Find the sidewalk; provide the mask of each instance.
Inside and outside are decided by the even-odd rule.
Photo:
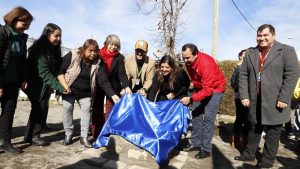
[[[79,134],[80,114],[78,106],[76,105],[74,113],[76,137],[74,139],[74,143],[68,146],[61,145],[64,138],[64,133],[62,123],[62,105],[50,104],[48,123],[54,130],[43,134],[43,137],[52,142],[50,146],[46,147],[42,147],[30,146],[23,142],[24,127],[28,119],[31,104],[27,101],[19,101],[15,118],[13,132],[13,142],[15,146],[23,148],[24,152],[18,155],[7,154],[0,151],[0,169],[33,169],[37,168],[50,169],[56,168],[67,169],[75,169],[79,168],[86,169],[103,168],[116,169],[156,169],[160,168],[155,161],[151,155],[145,151],[136,147],[120,137],[116,136],[111,137],[109,148],[91,149],[84,148],[79,142]],[[256,162],[246,163],[233,160],[234,156],[239,155],[239,151],[229,145],[232,123],[234,118],[230,116],[219,116],[216,125],[215,134],[212,142],[213,144],[211,157],[200,160],[193,158],[197,152],[191,152],[175,151],[169,154],[170,158],[169,165],[161,168],[178,169],[229,169],[254,168]],[[300,140],[287,140],[283,134],[280,144],[279,152],[273,169],[284,168],[300,168],[300,148],[296,146],[300,143]],[[180,142],[187,143],[187,137]]]

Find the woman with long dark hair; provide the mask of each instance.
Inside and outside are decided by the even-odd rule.
[[[159,63],[159,70],[154,76],[152,85],[149,90],[147,98],[152,101],[158,101],[174,99],[180,99],[184,97],[188,96],[188,90],[190,83],[190,82],[189,78],[187,74],[182,68],[178,66],[174,59],[170,56],[166,55],[161,58],[161,59]]]
[[[11,143],[11,133],[15,111],[17,104],[17,100],[19,92],[19,88],[24,89],[27,87],[26,71],[24,71],[25,67],[25,62],[27,50],[26,41],[27,43],[28,35],[23,32],[28,29],[33,19],[33,17],[25,8],[21,7],[17,7],[13,9],[3,17],[5,24],[4,26],[0,26],[0,98],[1,104],[0,127],[0,149],[2,149],[6,152],[16,154],[21,153],[21,149],[13,147]]]
[[[27,60],[28,74],[28,87],[25,91],[31,103],[32,108],[30,114],[27,126],[25,131],[25,135],[24,140],[29,143],[35,145],[42,146],[46,146],[50,144],[48,141],[43,140],[40,136],[42,128],[46,121],[48,112],[49,104],[49,100],[51,93],[55,90],[62,93],[68,93],[71,91],[67,88],[64,88],[59,82],[56,77],[59,68],[62,61],[61,54],[61,31],[60,27],[52,23],[48,23],[45,27],[39,39],[35,41],[29,49],[29,55]]]

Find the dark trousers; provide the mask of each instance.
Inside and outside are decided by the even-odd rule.
[[[255,154],[259,145],[261,139],[261,135],[264,130],[266,134],[265,138],[265,142],[262,154],[262,158],[261,161],[265,163],[272,164],[274,163],[275,158],[278,151],[279,142],[280,138],[281,130],[282,125],[263,125],[256,123],[258,124],[252,124],[248,135],[248,143],[246,148],[244,152],[243,151],[243,156],[248,157],[255,157]]]
[[[294,133],[293,132],[292,124],[291,119],[289,122],[285,123],[284,127],[285,125],[285,130],[286,134]]]
[[[261,139],[261,135],[264,130],[266,134],[265,137],[265,141],[263,150],[262,155],[262,159],[257,163],[264,162],[262,163],[273,164],[274,163],[276,155],[277,155],[281,131],[282,124],[274,125],[262,125],[261,120],[261,97],[259,96],[257,97],[256,116],[257,122],[251,122],[251,125],[250,130],[248,134],[248,143],[244,152],[243,151],[243,156],[248,157],[255,157],[255,154],[259,145]]]
[[[31,140],[33,136],[37,136],[40,135],[43,125],[44,127],[45,120],[47,117],[49,106],[49,101],[51,93],[50,92],[46,92],[40,101],[30,98],[29,99],[31,103],[31,110],[27,125],[25,131],[25,135],[24,139],[27,140]]]
[[[243,106],[240,99],[235,99],[236,113],[236,118],[233,125],[233,132],[236,134],[242,134],[242,135],[247,137],[250,126],[250,122],[248,120],[248,113],[249,109],[247,107]]]
[[[211,141],[213,136],[214,130],[214,124],[218,110],[221,98],[222,98],[223,94],[224,93],[214,93],[209,97],[205,98],[200,104],[199,106],[199,103],[194,103],[195,108],[192,112],[193,119],[192,120],[192,129],[191,144],[195,147],[201,147],[202,150],[209,152],[211,152]]]
[[[11,138],[11,133],[13,122],[17,101],[19,91],[19,87],[16,85],[11,85],[9,86],[4,86],[3,89],[3,95],[0,99],[1,103],[1,109],[2,109],[0,117],[0,139],[6,140],[10,140]]]
[[[47,127],[47,120],[49,108],[49,104],[47,106],[47,108],[45,108],[45,116],[44,114],[43,119],[44,117],[42,125],[42,129],[45,127]],[[49,101],[51,94],[50,95],[48,100],[48,104],[49,102]]]
[[[95,101],[93,103],[92,123],[91,127],[93,138],[93,139],[97,139],[103,126],[105,122],[104,111],[104,98],[105,96],[106,95],[97,93]]]
[[[100,94],[95,98],[97,98],[93,105],[92,122],[91,128],[92,130],[92,134],[94,139],[97,139],[100,133],[105,122],[109,116],[109,115],[114,104],[112,100],[110,98],[106,98],[106,103],[104,106],[104,100],[105,94]]]

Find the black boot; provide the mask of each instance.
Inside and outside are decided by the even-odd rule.
[[[39,135],[35,135],[37,136],[33,136],[31,142],[29,142],[33,145],[40,146],[49,146],[50,144],[51,143],[47,141],[42,139]]]
[[[9,140],[3,140],[3,145],[1,145],[2,150],[5,152],[13,154],[19,154],[23,151],[21,149],[13,147],[11,143],[11,142],[10,138]]]
[[[55,130],[47,125],[44,125],[42,128],[42,132],[50,132]]]
[[[87,137],[80,137],[80,142],[83,146],[84,144],[84,147],[88,148],[92,148],[92,144],[91,143],[88,139]]]
[[[188,152],[196,151],[200,151],[201,149],[201,147],[195,147],[191,144],[188,144],[187,146],[183,148],[183,151]]]
[[[63,145],[65,145],[66,146],[71,144],[72,142],[72,135],[66,135],[64,140]]]
[[[201,159],[205,158],[210,157],[210,152],[204,150],[200,150],[198,154],[195,155],[195,158],[200,159]]]

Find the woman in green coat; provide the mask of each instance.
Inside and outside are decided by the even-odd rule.
[[[56,25],[52,23],[48,23],[45,27],[40,38],[36,41],[33,44],[29,49],[29,55],[27,60],[28,76],[28,86],[25,92],[27,94],[32,106],[27,126],[25,132],[25,136],[24,140],[29,143],[34,145],[41,146],[46,146],[50,144],[50,143],[40,138],[40,134],[44,123],[47,117],[49,105],[49,100],[51,93],[55,90],[61,92],[68,93],[70,89],[65,89],[59,82],[56,77],[57,72],[62,61],[61,54],[61,29]]]

